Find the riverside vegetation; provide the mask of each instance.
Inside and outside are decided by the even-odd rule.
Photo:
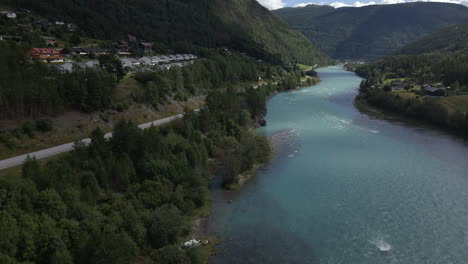
[[[91,134],[92,144],[87,147],[78,144],[73,152],[44,162],[29,160],[22,168],[20,173],[10,169],[1,173],[0,184],[0,232],[4,238],[0,242],[0,263],[9,263],[205,263],[210,254],[205,247],[180,249],[180,243],[190,237],[192,220],[206,215],[209,204],[208,184],[218,164],[225,166],[224,185],[234,184],[243,172],[253,169],[255,164],[266,162],[271,152],[267,139],[257,135],[250,129],[266,112],[265,99],[279,88],[295,89],[306,75],[300,69],[277,66],[235,53],[229,56],[223,56],[214,51],[207,51],[203,59],[187,67],[155,72],[137,72],[133,78],[140,84],[131,94],[132,101],[155,106],[171,97],[182,100],[195,94],[207,94],[205,106],[198,114],[186,109],[184,118],[166,126],[142,131],[131,121],[122,121],[116,125],[113,139],[106,141],[100,128]],[[10,116],[33,116],[37,114],[58,114],[66,108],[89,111],[115,107],[115,84],[120,78],[114,69],[103,67],[68,73],[57,72],[42,63],[11,59],[2,62],[9,81],[2,84],[2,109]],[[31,126],[25,126],[22,130],[3,133],[3,144],[17,135],[35,136]],[[9,53],[23,59],[22,53],[13,46],[5,46]],[[241,88],[257,82],[260,76],[264,82],[256,88]],[[311,70],[308,81],[317,80]],[[48,127],[39,121],[35,127]],[[110,81],[106,86],[104,80]]]
[[[88,147],[78,144],[73,152],[46,162],[30,160],[23,166],[20,174],[5,172],[0,179],[0,232],[4,238],[0,243],[0,262],[5,263],[153,263],[206,263],[206,248],[179,249],[180,243],[190,235],[191,220],[205,215],[209,204],[208,184],[218,164],[223,164],[225,169],[223,180],[224,184],[233,184],[244,171],[251,170],[256,163],[265,163],[272,152],[266,138],[257,135],[249,128],[266,113],[265,99],[278,88],[272,84],[237,91],[231,87],[221,90],[212,91],[208,94],[205,107],[198,113],[187,110],[183,119],[163,127],[140,130],[133,122],[122,121],[117,125],[112,139],[105,141],[103,132],[97,128],[91,135],[92,143]],[[300,71],[294,71],[278,87],[295,88],[300,81]]]
[[[400,55],[386,58],[357,68],[356,73],[366,79],[361,85],[360,92],[356,102],[367,102],[374,106],[379,107],[411,117],[428,121],[443,128],[452,130],[465,136],[468,131],[468,111],[467,107],[468,98],[466,94],[468,90],[468,55],[465,50],[446,53],[431,53],[415,55]],[[450,88],[448,97],[435,98],[424,95],[421,91],[421,85],[441,82]],[[391,91],[390,84],[394,79],[406,82],[404,91]]]
[[[267,95],[271,91],[267,86],[257,89],[249,89],[244,92],[236,92],[233,88],[223,92],[213,92],[208,95],[207,106],[198,113],[187,111],[183,119],[163,127],[140,130],[131,122],[123,121],[118,124],[111,140],[105,141],[103,131],[95,130],[91,136],[92,144],[88,147],[77,145],[73,152],[44,163],[31,159],[22,168],[21,175],[7,174],[0,179],[0,231],[5,239],[0,242],[0,259],[2,263],[152,263],[203,263],[203,248],[179,250],[180,243],[190,235],[191,219],[202,216],[209,204],[208,184],[218,163],[222,162],[226,168],[225,181],[232,180],[243,171],[251,169],[255,162],[264,162],[271,150],[267,140],[249,130],[253,120],[265,113],[264,103]]]

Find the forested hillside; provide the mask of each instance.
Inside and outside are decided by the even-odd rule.
[[[0,42],[0,96],[0,119],[33,118],[43,115],[55,115],[60,114],[67,110],[77,110],[85,112],[99,111],[116,107],[117,101],[115,100],[116,84],[122,76],[118,76],[115,71],[122,71],[120,61],[113,62],[111,57],[110,63],[106,62],[110,57],[100,57],[101,67],[75,69],[73,72],[62,72],[42,62],[32,62],[27,59],[23,51],[15,45],[7,42]],[[134,101],[144,103],[155,106],[163,103],[170,98],[185,100],[189,97],[202,94],[207,94],[210,90],[238,84],[244,82],[256,82],[260,76],[265,76],[266,69],[271,66],[257,61],[250,57],[238,55],[226,56],[220,56],[215,53],[202,60],[185,67],[175,67],[169,70],[142,73],[137,72],[135,78],[143,84],[129,91]]]
[[[27,0],[0,0],[0,4],[16,7],[28,8],[44,17],[57,19],[75,23],[90,36],[97,39],[119,40],[130,34],[134,35],[141,39],[155,42],[158,50],[165,51],[169,49],[176,51],[193,51],[200,47],[219,47],[226,46],[232,49],[248,53],[254,57],[274,62],[289,63],[298,61],[307,64],[325,64],[330,63],[329,58],[316,49],[309,41],[273,15],[254,0],[238,0],[234,1],[220,0],[137,0],[133,1],[119,0],[78,1],[62,0],[47,0],[43,1]]]
[[[182,243],[192,238],[192,219],[206,215],[209,205],[209,183],[218,164],[224,163],[227,171],[225,177],[232,180],[240,173],[253,167],[256,162],[264,162],[268,159],[270,148],[266,139],[249,131],[252,121],[265,113],[265,101],[272,87],[264,86],[258,89],[252,89],[239,93],[230,88],[227,92],[212,92],[208,97],[207,106],[198,114],[188,111],[183,119],[162,128],[153,128],[143,131],[130,122],[124,121],[118,124],[112,140],[105,140],[103,131],[95,130],[92,134],[92,144],[88,147],[79,144],[73,152],[43,163],[31,160],[22,167],[21,173],[0,173],[0,264],[28,263],[54,264],[93,263],[125,264],[129,263],[196,264],[206,263],[211,253],[207,247],[181,247]]]
[[[306,26],[315,18],[319,16],[325,15],[336,11],[334,7],[325,5],[310,4],[303,7],[287,7],[272,11],[290,24],[296,26]]]
[[[274,11],[278,15],[285,19],[289,24],[300,31],[321,49],[334,58],[347,59],[371,59],[392,54],[404,46],[432,32],[453,24],[468,22],[468,8],[461,5],[442,3],[427,3],[418,2],[412,3],[385,5],[374,5],[357,8],[351,7],[339,8],[331,12],[317,16],[315,8],[292,8]],[[310,17],[303,15],[310,9]],[[297,17],[303,17],[304,21],[297,19]]]
[[[431,34],[404,47],[398,53],[407,54],[416,54],[436,52],[450,52],[455,51],[464,50],[468,49],[468,25],[466,22],[465,24],[453,25]]]

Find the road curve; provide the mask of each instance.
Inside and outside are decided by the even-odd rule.
[[[25,162],[28,157],[32,158],[34,157],[39,160],[44,158],[71,151],[73,150],[74,142],[65,144],[46,149],[15,157],[3,160],[0,161],[0,170],[1,170],[19,165]],[[159,126],[173,121],[179,119],[183,117],[183,114],[180,114],[151,122],[137,126],[142,129],[146,129],[155,126]],[[80,141],[87,145],[91,142],[91,138],[87,138]],[[106,139],[107,139],[112,137],[112,133],[108,133],[104,135]],[[197,112],[200,110],[199,109],[193,110]]]

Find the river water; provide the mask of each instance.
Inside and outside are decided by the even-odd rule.
[[[461,140],[436,130],[419,125],[411,125],[396,121],[374,119],[358,111],[352,104],[361,79],[351,72],[347,72],[340,66],[318,69],[322,83],[296,92],[278,94],[269,100],[267,120],[269,126],[258,131],[272,137],[277,145],[277,155],[266,170],[260,172],[239,191],[230,192],[222,190],[217,182],[213,188],[213,203],[212,214],[205,223],[207,232],[219,236],[222,241],[212,262],[216,264],[247,263],[292,263],[375,264],[386,263],[423,264],[467,264],[468,258],[468,145]]]

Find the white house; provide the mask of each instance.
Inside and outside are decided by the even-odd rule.
[[[152,58],[151,56],[152,64],[153,65],[157,65],[161,62],[161,58],[158,56],[153,56]]]
[[[92,68],[100,65],[99,61],[97,60],[91,60],[85,63],[84,64],[85,68],[86,67]]]
[[[16,13],[9,11],[0,11],[0,14],[7,17],[7,18],[12,19],[16,19],[17,17]]]
[[[137,60],[132,58],[124,58],[120,59],[122,63],[123,67],[133,68],[139,66],[140,64],[141,63]]]
[[[151,57],[150,57],[144,56],[146,57],[141,57],[138,61],[141,63],[139,64],[145,65],[152,66],[154,65]]]

